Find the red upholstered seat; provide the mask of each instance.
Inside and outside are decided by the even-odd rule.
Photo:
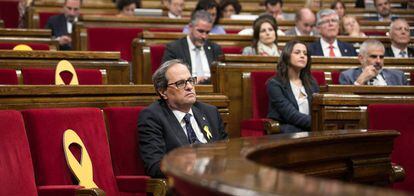
[[[266,117],[268,113],[268,108],[269,100],[266,87],[266,83],[268,79],[275,75],[275,71],[254,71],[250,73],[251,83],[251,97],[252,105],[251,103],[252,111],[252,119],[242,120],[241,125],[241,137],[252,136],[261,136],[265,134],[264,123],[269,120]],[[323,71],[312,71],[313,76],[319,85],[326,85],[326,82]]]
[[[134,188],[145,194],[146,192],[146,183],[150,177],[145,175],[145,171],[142,159],[139,155],[140,154],[138,141],[137,126],[140,110],[141,112],[145,107],[112,107],[103,109],[106,118],[107,124],[110,148],[112,157],[112,161],[116,178],[119,179],[130,175],[140,177],[140,183]]]
[[[18,83],[18,78],[16,72],[16,70],[12,69],[0,69],[0,84],[5,85],[7,84],[12,85],[17,85]]]
[[[17,28],[18,26],[19,20],[19,16],[18,5],[19,1],[17,0],[1,0],[0,3],[0,19],[4,21],[4,24],[5,28]]]
[[[163,57],[166,46],[167,45],[161,44],[157,44],[159,45],[151,45],[150,48],[150,52],[151,66],[152,70],[151,68],[152,73],[153,73],[158,69],[161,64],[162,57]]]
[[[55,85],[55,69],[41,68],[23,68],[22,71],[23,80],[23,84],[34,85]],[[99,70],[93,69],[75,69],[78,76],[79,84],[82,85],[102,85],[102,74]],[[62,72],[61,76],[65,83],[68,84],[72,78],[72,74],[68,72]]]
[[[238,34],[240,31],[240,29],[225,29],[226,33],[229,34]]]
[[[394,145],[394,149],[391,155],[391,160],[392,162],[402,166],[405,170],[406,175],[404,181],[400,183],[395,183],[393,186],[394,188],[412,192],[414,193],[414,156],[412,148],[413,148],[414,136],[414,128],[413,124],[414,114],[414,104],[372,104],[368,106],[369,126],[370,129],[395,130],[399,131],[401,134],[395,141]]]
[[[55,12],[40,12],[38,13],[39,17],[39,26],[37,27],[42,28],[44,28],[45,27],[47,22],[50,17],[55,15],[59,15],[61,13]]]
[[[411,72],[410,75],[410,85],[414,85],[414,72]]]
[[[95,51],[120,51],[122,59],[129,61],[132,59],[131,54],[131,44],[133,39],[137,37],[138,33],[142,32],[144,30],[141,28],[128,28],[112,27],[108,28],[102,27],[87,27],[88,43],[88,50]]]
[[[243,48],[244,47],[236,46],[223,46],[222,49],[223,53],[226,54],[242,54]]]
[[[34,50],[50,50],[50,48],[48,44],[40,43],[21,43],[29,46]],[[0,50],[12,50],[15,46],[21,44],[19,43],[0,43]]]
[[[340,71],[333,71],[331,72],[332,84],[339,84],[339,81]]]
[[[97,186],[105,191],[106,195],[117,195],[119,194],[112,168],[109,148],[107,140],[105,125],[101,109],[96,108],[64,108],[60,109],[35,109],[22,111],[26,127],[28,138],[32,152],[35,174],[36,172],[36,183],[39,185],[51,185],[55,184],[72,185],[77,183],[66,162],[63,150],[63,135],[66,129],[73,129],[79,136],[83,142],[90,156],[93,167],[93,179]],[[75,157],[79,157],[79,151],[74,153]]]
[[[34,174],[30,152],[29,144],[27,139],[23,120],[20,112],[11,110],[1,110],[0,113],[0,165],[0,173],[2,177],[0,177],[0,195],[37,195],[37,191],[36,187]]]

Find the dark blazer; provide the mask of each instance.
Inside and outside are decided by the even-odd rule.
[[[395,56],[391,47],[392,46],[389,46],[385,48],[385,54],[383,54],[387,57],[395,57]],[[414,56],[414,48],[410,47],[408,47],[407,50],[408,56],[409,58],[413,58]]]
[[[64,35],[69,35],[67,28],[67,22],[66,18],[64,14],[58,14],[60,15],[56,15],[49,18],[45,26],[45,28],[51,29],[52,31],[52,36],[54,37],[58,37]],[[60,48],[60,50],[70,50],[72,46],[68,45],[61,45]]]
[[[138,138],[140,149],[146,172],[149,176],[157,178],[165,178],[164,174],[160,171],[160,162],[164,155],[174,149],[182,146],[189,145],[187,137],[183,129],[171,110],[167,105],[165,101],[160,100],[155,102],[141,112],[139,116],[138,125]],[[227,133],[225,132],[223,123],[220,115],[216,107],[200,102],[196,102],[192,107],[193,114],[198,124],[206,139],[209,143],[220,140],[227,139]],[[212,138],[208,139],[205,132],[203,131],[205,126],[207,126],[212,134]]]
[[[337,42],[339,49],[341,52],[342,56],[357,56],[356,50],[355,49],[351,44],[339,41],[338,39]],[[320,41],[320,39],[317,40],[309,45],[309,50],[312,56],[324,56],[322,48]]]
[[[381,73],[387,84],[388,85],[406,85],[408,84],[407,80],[402,71],[398,70],[383,69]],[[339,82],[340,84],[349,85],[353,85],[354,83],[362,72],[362,68],[358,68],[348,69],[348,70],[341,72],[340,76],[339,77]]]
[[[281,132],[284,133],[296,132],[309,131],[311,130],[311,116],[299,112],[298,104],[294,95],[292,91],[290,83],[288,82],[285,83],[278,75],[268,81],[267,86],[267,90],[269,97],[269,112],[267,117],[278,121],[281,125]],[[305,89],[308,96],[309,109],[311,109],[312,98],[312,94],[319,92],[319,87],[316,82],[313,82],[310,89]]]
[[[190,53],[189,48],[186,37],[184,37],[177,40],[167,44],[162,60],[162,64],[163,63],[169,60],[176,59],[182,59],[185,63],[189,64],[190,68],[190,70],[192,66]],[[211,68],[211,66],[213,61],[217,60],[220,55],[222,54],[222,50],[220,46],[208,40],[207,40],[204,45],[204,50],[206,54],[208,62]]]

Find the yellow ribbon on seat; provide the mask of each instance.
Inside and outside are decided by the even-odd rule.
[[[72,78],[69,85],[79,85],[78,78],[75,70],[73,66],[69,61],[65,60],[60,60],[56,68],[55,75],[55,84],[58,85],[65,85],[64,81],[63,80],[60,75],[61,72],[67,71],[71,73],[72,74]]]

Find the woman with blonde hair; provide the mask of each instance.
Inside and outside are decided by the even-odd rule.
[[[341,31],[343,35],[347,35],[353,37],[366,37],[365,33],[364,33],[360,30],[360,26],[358,22],[354,16],[346,15],[342,18],[341,23]]]

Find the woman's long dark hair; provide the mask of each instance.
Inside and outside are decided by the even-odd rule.
[[[310,71],[311,67],[311,56],[309,50],[307,46],[304,42],[297,40],[292,40],[287,43],[283,49],[277,65],[277,75],[281,78],[283,82],[287,83],[290,81],[288,73],[288,69],[291,65],[290,58],[291,60],[291,56],[294,46],[297,44],[302,44],[306,47],[307,53],[307,62],[305,68],[303,68],[300,72],[300,76],[299,76],[305,88],[306,89],[310,89],[310,86],[316,84],[316,82],[312,76]]]
[[[197,4],[195,9],[193,10],[193,14],[194,13],[199,10],[203,10],[207,11],[212,8],[215,8],[217,11],[216,17],[214,22],[213,25],[214,26],[218,24],[219,20],[222,16],[221,14],[221,10],[218,3],[214,0],[199,0]]]
[[[277,48],[278,39],[277,30],[278,32],[278,27],[277,22],[272,15],[265,14],[260,16],[256,19],[253,24],[253,29],[252,48],[254,48],[258,53],[258,49],[257,46],[260,39],[260,31],[262,24],[266,22],[270,24],[273,28],[275,33],[275,39],[274,43],[276,46]]]

